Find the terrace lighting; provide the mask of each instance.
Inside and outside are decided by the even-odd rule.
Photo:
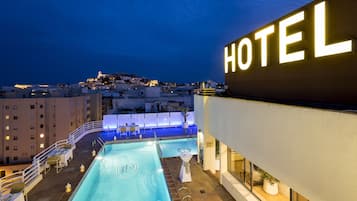
[[[80,171],[81,173],[85,172],[85,167],[82,163],[80,167]]]
[[[72,187],[70,183],[67,183],[65,186],[65,191],[66,193],[70,193],[72,191]]]

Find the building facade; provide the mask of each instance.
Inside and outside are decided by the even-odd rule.
[[[34,98],[4,98],[0,99],[0,134],[1,138],[0,143],[0,163],[5,164],[23,163],[31,161],[32,157],[48,146],[59,140],[67,138],[69,133],[88,121],[99,120],[102,118],[101,107],[101,94],[89,94],[72,97],[56,97]]]
[[[338,200],[355,201],[357,196],[355,177],[357,179],[357,127],[356,100],[357,88],[356,79],[357,73],[356,68],[357,60],[355,49],[357,30],[355,25],[357,2],[350,0],[336,0],[322,1],[314,1],[271,23],[228,44],[225,48],[225,77],[230,97],[195,96],[194,102],[195,120],[198,127],[199,159],[204,169],[220,173],[220,182],[237,201],[308,201],[334,201]]]

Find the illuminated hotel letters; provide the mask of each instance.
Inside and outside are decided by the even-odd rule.
[[[267,54],[268,50],[267,41],[267,36],[273,33],[274,33],[274,25],[272,25],[255,33],[255,40],[261,39],[261,65],[262,67],[266,67],[267,65]]]
[[[287,53],[287,45],[294,43],[295,43],[302,40],[302,33],[301,31],[290,35],[287,35],[286,31],[288,27],[304,20],[304,13],[303,11],[298,13],[279,22],[279,63],[285,63],[302,60],[304,59],[305,52],[304,51],[300,51],[292,53]]]
[[[232,72],[235,72],[236,68],[235,59],[235,43],[232,43],[231,46],[231,54],[232,55],[228,56],[228,47],[225,47],[225,53],[224,51],[225,57],[225,73],[228,73],[228,62],[231,62],[232,70]]]
[[[314,53],[315,57],[320,57],[344,53],[351,52],[352,50],[352,40],[345,41],[331,44],[326,44],[326,4],[324,0],[314,6],[314,26],[313,33],[307,33],[310,34],[314,34]],[[288,52],[288,46],[303,41],[303,34],[301,30],[293,33],[287,33],[287,29],[293,25],[304,21],[305,17],[305,11],[301,11],[279,21],[278,25],[279,31],[279,53],[278,51],[279,59],[279,64],[280,64],[303,60],[305,59],[305,50],[296,50],[293,52]],[[242,70],[247,70],[251,65],[253,61],[253,47],[252,41],[247,37],[231,44],[230,47],[231,54],[228,55],[229,48],[226,46],[224,51],[225,73],[228,73],[229,69],[229,63],[231,63],[231,71],[236,72],[236,64]],[[268,36],[273,34],[275,26],[271,25],[261,30],[257,31],[254,35],[254,40],[260,40],[261,44],[260,59],[260,66],[265,68],[268,64]],[[238,45],[237,50],[236,47],[236,42]],[[246,54],[242,53],[246,50]],[[242,58],[244,54],[246,58]],[[237,58],[239,62],[235,62]]]
[[[238,49],[238,64],[240,69],[242,70],[246,70],[250,67],[252,60],[252,43],[250,39],[248,38],[244,38],[239,42]],[[247,62],[243,63],[243,47],[246,46],[246,61]]]
[[[322,2],[314,6],[314,15],[315,21],[314,25],[315,39],[314,37],[315,43],[315,57],[320,57],[337,54],[349,52],[353,51],[352,50],[352,41],[350,40],[333,44],[328,45],[324,45],[326,44],[326,21],[325,12],[326,8],[325,2]]]

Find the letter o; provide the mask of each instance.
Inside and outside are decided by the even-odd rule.
[[[250,39],[248,38],[244,38],[239,42],[238,49],[238,65],[241,70],[246,70],[250,67],[252,60],[252,43]],[[244,46],[246,46],[247,54],[247,59],[245,63],[243,63],[242,58],[242,50]]]

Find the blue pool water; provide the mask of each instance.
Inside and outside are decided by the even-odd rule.
[[[151,142],[140,142],[138,143],[114,144],[105,146],[104,151],[100,152],[92,164],[86,175],[82,181],[79,187],[70,200],[75,201],[114,201],[118,200],[123,201],[171,201],[161,165],[157,152],[155,143]]]
[[[156,142],[150,141],[140,142],[113,144],[106,145],[97,156],[70,200],[73,201],[161,201],[171,201],[162,168],[160,162]],[[162,157],[174,157],[179,156],[181,151],[185,150],[189,150],[193,155],[197,154],[197,146],[196,142],[197,138],[184,138],[186,139],[164,140],[158,141],[162,153]]]
[[[161,140],[159,143],[162,152],[162,156],[163,158],[174,157],[179,156],[181,152],[182,151],[186,150],[191,152],[192,155],[197,155],[197,138],[181,138],[183,139],[167,140]]]

